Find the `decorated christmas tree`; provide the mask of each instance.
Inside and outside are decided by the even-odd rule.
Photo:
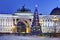
[[[42,33],[41,28],[39,21],[38,10],[37,9],[37,5],[35,8],[33,20],[31,27],[31,34],[34,35],[40,35]]]

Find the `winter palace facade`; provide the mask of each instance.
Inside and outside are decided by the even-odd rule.
[[[21,26],[19,27],[21,27],[20,30],[21,33],[29,33],[31,29],[31,26],[33,21],[34,13],[33,13],[28,10],[27,12],[23,7],[23,10],[20,10],[19,11],[14,13],[15,14],[0,14],[0,33],[17,33],[17,27]],[[39,15],[39,22],[41,25],[42,34],[43,33],[53,33],[54,31],[55,26],[56,28],[56,33],[60,33],[60,15]],[[18,12],[20,11],[21,11],[22,12]],[[18,25],[19,24],[21,25]],[[33,30],[34,30],[34,29],[33,28]]]

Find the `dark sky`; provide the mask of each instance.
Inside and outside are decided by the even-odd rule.
[[[21,8],[21,5],[22,7],[25,3],[25,7],[31,9],[32,12],[34,12],[35,7],[36,3],[38,5],[38,9],[39,13],[46,14],[46,15],[50,13],[52,10],[53,9],[57,7],[57,6],[60,7],[60,0],[0,0],[0,13],[11,13],[16,12],[17,9]]]

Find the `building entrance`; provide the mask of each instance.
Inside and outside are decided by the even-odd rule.
[[[17,32],[21,34],[24,33],[26,33],[26,26],[23,22],[19,21],[17,24]]]

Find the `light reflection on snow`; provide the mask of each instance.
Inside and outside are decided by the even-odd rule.
[[[60,40],[60,38],[53,38],[45,37],[41,37],[29,36],[18,36],[9,35],[5,36],[0,36],[0,40]]]

